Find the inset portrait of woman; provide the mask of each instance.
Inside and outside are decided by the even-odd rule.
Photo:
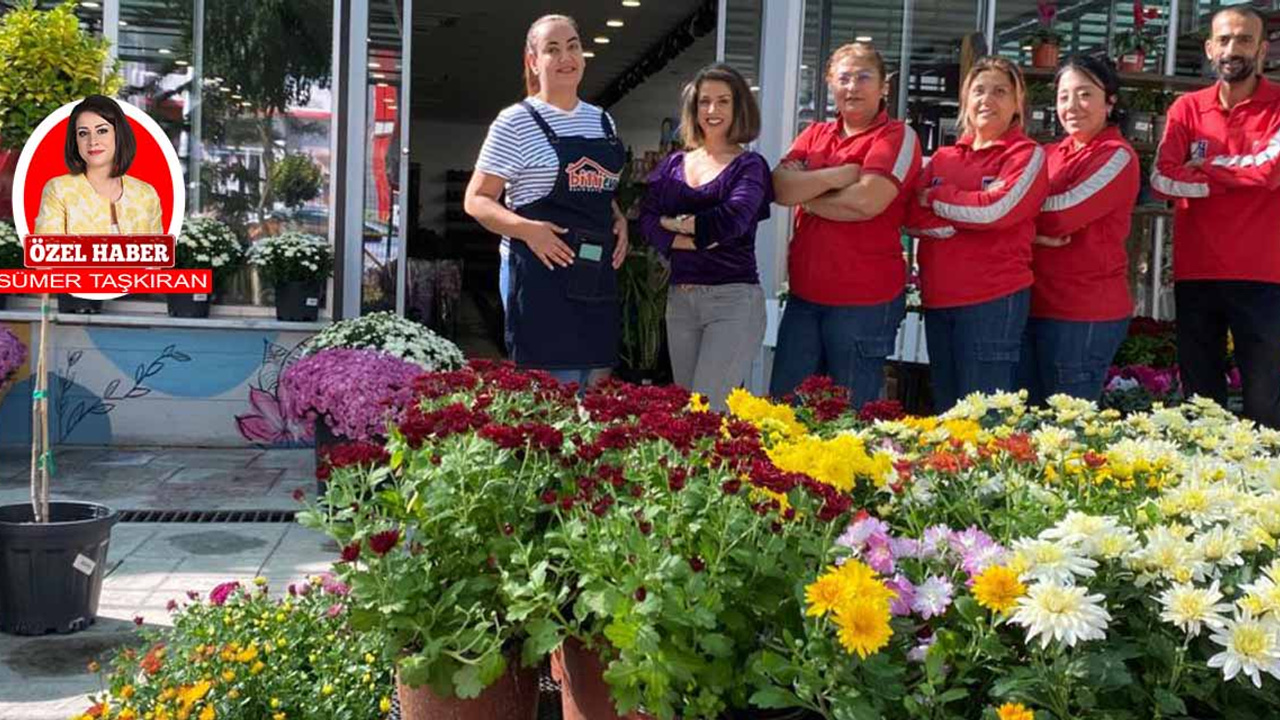
[[[64,153],[67,174],[52,178],[44,186],[33,232],[41,234],[162,234],[162,207],[157,191],[152,185],[127,174],[137,151],[137,142],[124,112],[116,101],[106,96],[90,95],[73,108],[67,125]]]

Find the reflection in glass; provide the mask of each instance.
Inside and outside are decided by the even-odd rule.
[[[399,98],[402,69],[402,18],[400,0],[377,0],[369,6],[368,78],[366,124],[366,153],[364,200],[363,263],[361,305],[361,313],[396,309],[397,273],[400,244],[400,146],[401,116]]]

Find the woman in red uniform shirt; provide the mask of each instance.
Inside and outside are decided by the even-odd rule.
[[[868,43],[851,43],[836,50],[829,59],[827,76],[839,115],[832,121],[810,125],[796,140],[773,175],[776,203],[799,207],[788,255],[790,297],[780,324],[770,387],[772,396],[784,397],[809,375],[825,374],[850,390],[855,407],[880,396],[885,358],[891,354],[899,325],[905,313],[904,291],[906,276],[900,230],[920,164],[920,146],[914,131],[903,122],[889,118],[885,110],[886,73],[882,56]]]
[[[1125,244],[1140,183],[1140,166],[1135,152],[1112,123],[1120,82],[1109,62],[1079,54],[1069,59],[1057,73],[1057,114],[1068,138],[1046,148],[1050,192],[1038,219],[1032,266],[1034,274],[1030,315],[1022,349],[1020,378],[1036,404],[1057,393],[1092,400],[1099,399],[1107,370],[1127,330],[1133,306],[1127,279],[1128,261]]]
[[[928,232],[911,231],[922,238],[919,254],[927,342],[936,411],[945,411],[968,393],[1013,389],[1030,302],[1032,240],[1036,235],[1035,222],[1048,191],[1044,150],[1022,132],[1025,87],[1019,68],[1002,58],[986,57],[976,62],[963,83],[960,99],[960,139],[956,145],[938,149],[924,169],[918,192],[919,212],[913,213],[912,227],[931,226]]]

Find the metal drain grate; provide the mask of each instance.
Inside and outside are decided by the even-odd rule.
[[[118,522],[125,523],[292,523],[295,519],[295,511],[288,510],[145,510],[120,510]]]

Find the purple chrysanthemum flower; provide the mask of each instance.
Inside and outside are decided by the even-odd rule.
[[[915,588],[915,594],[911,607],[921,618],[927,620],[933,617],[943,615],[952,602],[953,584],[946,578],[934,575],[929,577]]]

